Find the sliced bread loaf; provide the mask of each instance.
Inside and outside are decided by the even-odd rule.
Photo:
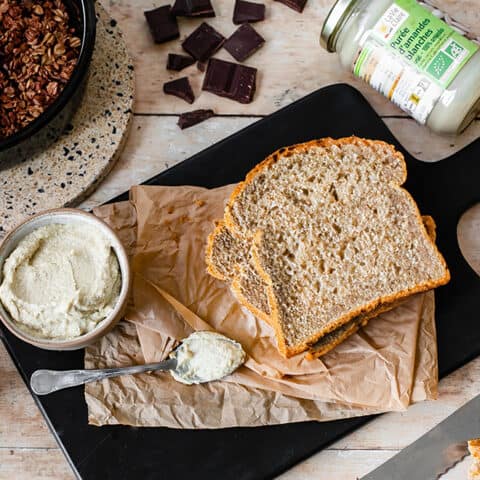
[[[446,283],[450,277],[445,262],[428,236],[415,203],[409,194],[401,187],[406,177],[406,168],[401,154],[388,144],[351,137],[339,140],[325,139],[282,149],[257,166],[233,192],[225,211],[225,223],[235,238],[245,239],[251,247],[254,269],[266,286],[271,321],[276,328],[279,350],[288,357],[306,350],[324,336],[362,315],[368,314],[377,308],[404,298],[414,293],[427,290]]]
[[[267,294],[267,285],[257,273],[251,261],[249,244],[244,239],[235,237],[221,220],[209,237],[206,251],[207,269],[210,274],[218,279],[228,281],[236,298],[255,315],[268,323],[272,324],[271,314]],[[394,308],[399,302],[383,305],[366,315],[362,315],[325,335],[310,347],[307,358],[311,359],[318,358],[330,351],[357,331],[371,319]],[[422,219],[428,234],[433,241],[435,241],[435,223],[432,217],[423,215]]]

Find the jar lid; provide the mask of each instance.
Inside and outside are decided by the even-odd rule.
[[[350,12],[357,0],[337,0],[336,2],[328,14],[323,24],[320,39],[321,46],[330,52],[334,52],[335,48],[334,41],[340,26],[344,19]]]

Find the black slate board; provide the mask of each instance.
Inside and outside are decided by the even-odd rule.
[[[352,135],[385,140],[394,144],[405,154],[409,172],[407,187],[414,195],[423,213],[433,215],[438,225],[438,246],[445,256],[452,274],[452,282],[437,291],[437,316],[440,375],[445,375],[480,354],[480,328],[476,325],[480,306],[480,280],[462,257],[456,240],[456,227],[459,217],[466,209],[480,200],[480,140],[440,163],[430,164],[419,162],[406,153],[358,91],[346,85],[335,85],[320,90],[247,128],[150,180],[147,184],[164,185],[194,185],[214,187],[238,181],[257,163],[277,148],[295,143],[326,136],[338,137]],[[81,387],[42,397],[34,397],[72,465],[84,479],[158,479],[162,478],[191,479],[252,479],[271,478],[326,446],[369,420],[364,418],[323,423],[307,423],[258,428],[238,428],[210,431],[171,430],[162,428],[98,427],[88,426],[86,408]],[[18,341],[2,327],[0,334],[24,379],[28,379],[36,368],[82,368],[83,352],[49,352],[40,350]]]

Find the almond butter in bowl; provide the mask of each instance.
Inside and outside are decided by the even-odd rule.
[[[22,224],[7,237],[0,248],[0,316],[7,327],[19,338],[42,348],[55,349],[68,349],[81,348],[110,330],[120,318],[125,307],[130,283],[130,276],[127,256],[119,240],[109,227],[92,215],[77,210],[61,209],[39,215]]]

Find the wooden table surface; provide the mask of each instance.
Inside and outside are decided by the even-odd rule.
[[[166,53],[182,51],[178,40],[164,45],[153,45],[143,18],[143,11],[165,3],[143,0],[105,0],[104,6],[121,25],[135,61],[137,88],[134,124],[126,148],[114,170],[82,207],[91,208],[168,167],[173,165],[262,117],[323,86],[337,82],[348,82],[361,90],[403,145],[416,157],[430,161],[443,159],[480,136],[480,122],[478,118],[466,132],[457,138],[438,137],[419,126],[376,93],[342,70],[335,55],[324,52],[317,44],[323,18],[333,2],[329,0],[309,0],[302,16],[274,0],[264,0],[267,7],[267,20],[254,26],[266,39],[266,45],[245,63],[260,68],[257,96],[251,105],[243,105],[200,91],[201,75],[194,66],[175,75],[165,69]],[[382,463],[423,434],[467,401],[480,392],[480,357],[441,381],[439,400],[411,406],[406,412],[384,415],[295,467],[280,478],[286,480],[351,480],[363,475]],[[4,348],[0,346],[0,479],[70,479],[74,476]],[[439,7],[480,36],[480,0],[431,0]],[[474,236],[480,229],[480,208],[475,208],[462,226],[463,236],[476,270],[480,273],[480,244]],[[164,81],[184,75],[190,76],[197,99],[192,107],[181,100],[161,93]],[[176,126],[178,113],[202,107],[214,109],[217,114],[215,118],[183,132]],[[229,35],[235,28],[231,21],[233,0],[212,0],[218,16],[207,21],[225,35]],[[180,19],[181,38],[185,37],[200,21]],[[449,480],[465,479],[465,467],[460,467],[448,475]],[[224,50],[217,55],[225,59],[231,59]]]

